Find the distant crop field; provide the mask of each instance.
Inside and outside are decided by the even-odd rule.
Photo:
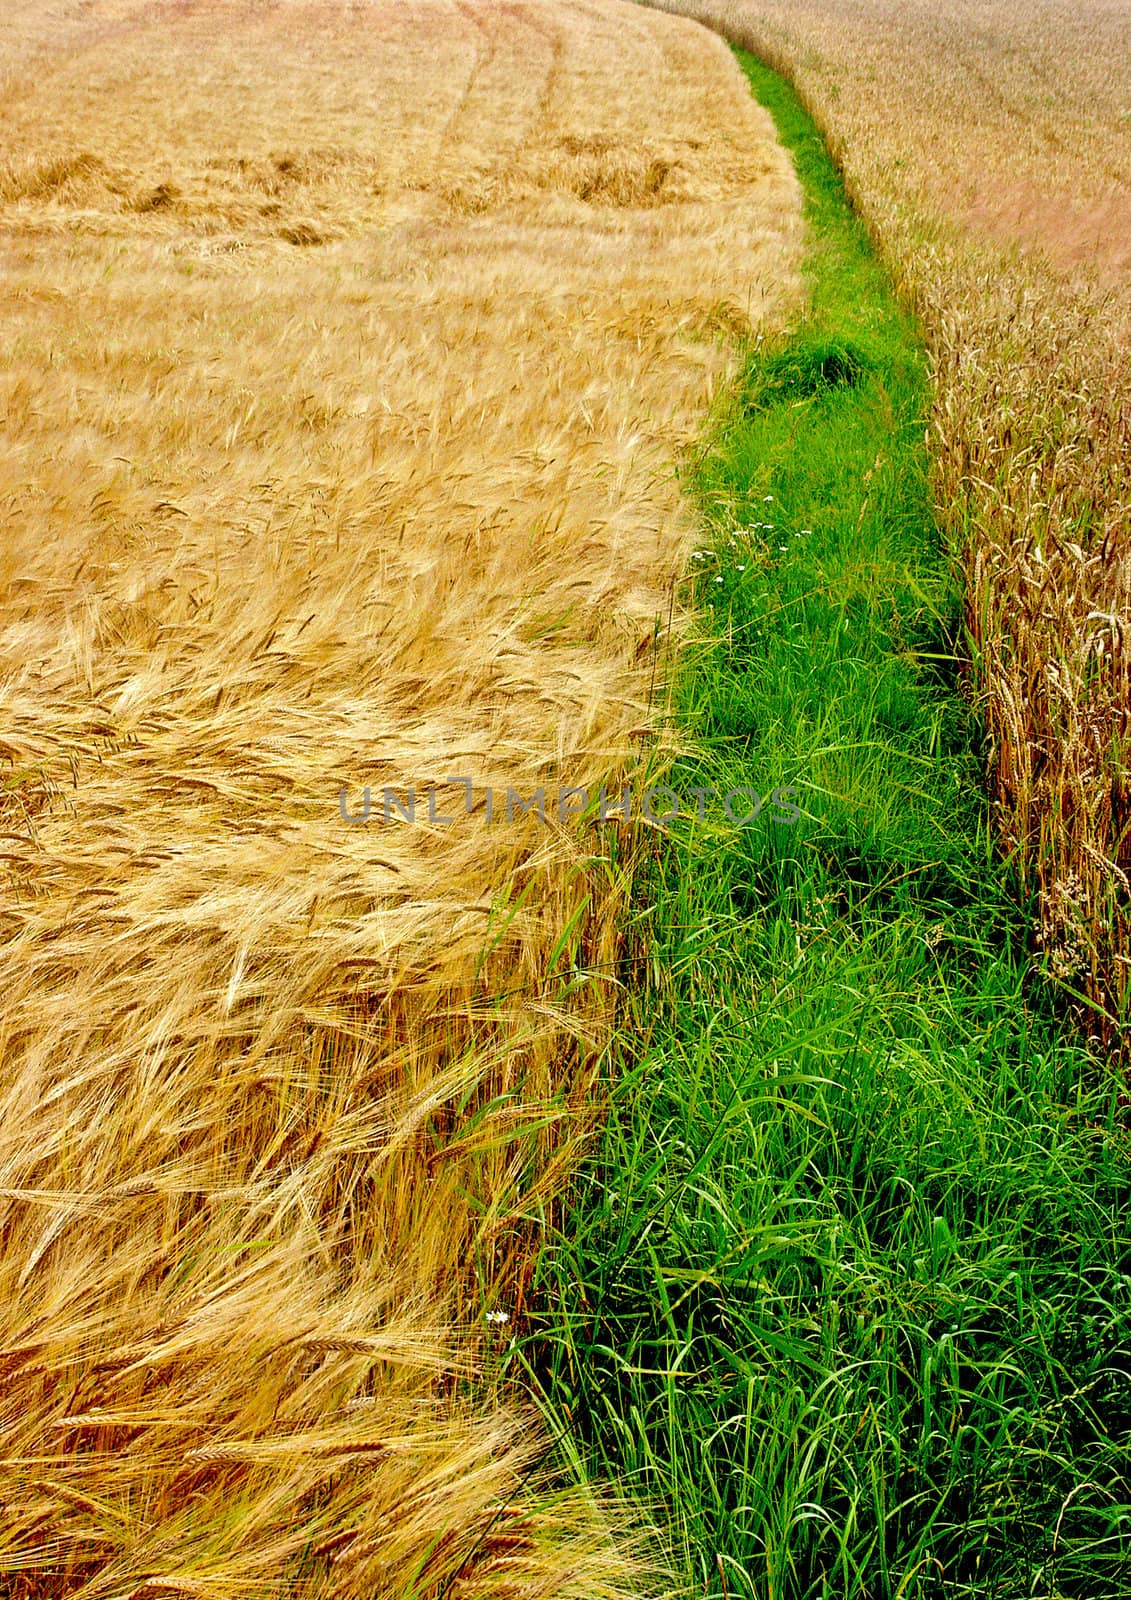
[[[0,492],[5,532],[0,554],[0,1586],[9,1596],[248,1595],[614,1595],[631,1569],[599,1503],[527,1476],[545,1446],[537,1429],[494,1402],[484,1375],[521,1289],[526,1237],[559,1191],[585,1129],[585,1084],[611,1019],[625,872],[555,820],[487,821],[482,789],[618,785],[653,718],[649,691],[694,524],[673,472],[733,362],[727,338],[791,317],[798,301],[799,199],[793,172],[722,41],[681,21],[610,3],[25,3],[0,17]],[[343,821],[366,787],[440,792],[453,821]],[[474,778],[474,814],[446,779]]]
[[[756,30],[759,45],[778,56],[821,106],[840,156],[852,171],[867,169],[908,204],[948,217],[1004,242],[1037,245],[1059,266],[1094,276],[1117,295],[1123,317],[1131,310],[1131,14],[1123,0],[1090,0],[1075,6],[1056,0],[979,0],[975,4],[841,0],[825,4],[778,0],[756,7],[742,0],[700,5],[679,2],[663,9],[691,14],[732,30]]]
[[[1131,14],[1123,0],[951,3],[843,0],[659,1],[665,11],[697,17],[763,57],[795,83],[840,163],[848,187],[927,333],[936,377],[933,429],[937,504],[964,572],[972,683],[986,715],[989,780],[998,804],[998,832],[1034,899],[1046,970],[1076,998],[1085,1033],[1108,1049],[1131,1050],[1131,770],[1128,763],[1131,602]]]

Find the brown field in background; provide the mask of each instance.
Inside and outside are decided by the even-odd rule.
[[[1052,975],[1089,1001],[1080,1014],[1090,1035],[1125,1053],[1131,1044],[1125,1013],[1131,1008],[1131,382],[1131,12],[1124,0],[977,0],[655,0],[662,10],[695,16],[761,56],[793,82],[828,139],[851,195],[925,329],[934,367],[933,447],[938,505],[963,569],[974,684],[989,732],[989,773],[1003,842],[1038,904],[1039,935]]]
[[[401,3],[21,3],[0,17],[0,503],[0,1593],[13,1596],[492,1595],[611,1596],[636,1570],[596,1499],[525,1476],[547,1440],[490,1389],[491,1341],[514,1329],[530,1227],[559,1191],[587,1126],[579,1107],[612,1013],[625,876],[576,828],[490,825],[443,793],[457,826],[342,823],[338,789],[423,786],[461,772],[505,788],[619,785],[648,726],[656,638],[694,525],[672,475],[731,363],[726,334],[795,312],[800,213],[794,176],[722,41],[685,23],[604,0]]]

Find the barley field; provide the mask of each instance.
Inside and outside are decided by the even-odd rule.
[[[830,143],[851,194],[924,327],[933,359],[935,398],[932,433],[936,499],[963,571],[973,688],[985,711],[990,786],[997,802],[999,836],[1033,899],[1042,965],[1074,999],[1087,1037],[1123,1055],[1128,1049],[1131,999],[1131,792],[1126,765],[1131,676],[1127,653],[1131,584],[1131,14],[1122,0],[936,3],[925,0],[766,0],[655,0],[663,10],[697,17],[761,56],[794,83]]]
[[[797,179],[723,42],[691,24],[609,1],[14,0],[0,18],[0,494],[6,531],[0,558],[0,1505],[0,1593],[14,1596],[604,1596],[633,1587],[643,1559],[613,1501],[546,1475],[550,1439],[493,1381],[499,1348],[521,1317],[526,1251],[586,1138],[589,1079],[612,1020],[628,864],[551,815],[487,819],[483,789],[619,786],[643,744],[664,759],[654,687],[694,524],[674,473],[733,363],[732,336],[788,320],[799,302]],[[349,825],[366,787],[439,794],[439,808]]]

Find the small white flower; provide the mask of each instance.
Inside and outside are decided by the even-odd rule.
[[[779,551],[784,553],[787,549],[787,546],[783,545],[778,547]]]
[[[769,495],[764,496],[764,503],[769,503],[773,501],[774,497],[768,494]]]
[[[800,531],[804,535],[811,535],[813,531],[812,529],[804,529]]]
[[[501,1324],[505,1324],[509,1321],[509,1317],[507,1313],[500,1311],[491,1311],[486,1313],[485,1320],[492,1323]]]
[[[745,565],[740,565],[736,568],[740,572],[744,572],[746,569]]]
[[[716,584],[723,584],[723,577],[718,575],[715,579]]]

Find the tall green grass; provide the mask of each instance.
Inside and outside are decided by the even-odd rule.
[[[794,787],[802,820],[722,827],[716,813],[672,826],[638,875],[635,980],[626,999],[606,1132],[536,1270],[539,1320],[518,1353],[591,1469],[617,1477],[661,1506],[690,1589],[713,1600],[1131,1596],[1131,1148],[1126,1097],[1063,1031],[1030,973],[1020,911],[990,843],[974,724],[956,688],[952,656],[958,601],[933,526],[925,449],[926,374],[916,330],[899,308],[814,128],[783,81],[746,55],[741,62],[794,157],[807,194],[811,314],[786,343],[754,348],[693,478],[708,533],[695,581],[711,623],[675,693],[697,752],[670,779],[675,790]]]

